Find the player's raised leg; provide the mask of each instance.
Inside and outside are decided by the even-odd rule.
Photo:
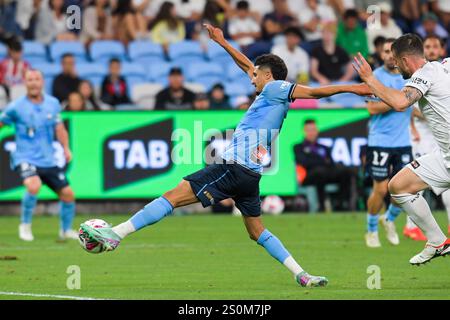
[[[175,188],[165,193],[160,197],[152,201],[134,215],[128,220],[112,228],[94,229],[85,224],[81,225],[82,230],[87,233],[90,237],[104,245],[107,251],[113,251],[120,243],[120,241],[128,235],[145,227],[156,223],[172,213],[174,208],[179,207],[198,202],[198,200],[191,187],[188,181],[182,180]]]
[[[57,192],[60,200],[59,204],[60,214],[60,230],[59,235],[60,239],[78,239],[78,233],[72,229],[73,221],[74,220],[76,207],[75,202],[75,196],[73,191],[70,186],[66,186]]]
[[[409,260],[412,265],[419,265],[427,262],[436,257],[446,255],[450,253],[450,246],[447,242],[447,239],[437,223],[431,212],[430,208],[424,197],[419,193],[430,186],[419,177],[419,172],[412,171],[424,167],[415,162],[415,166],[409,165],[400,171],[389,183],[389,190],[393,199],[404,209],[413,221],[425,234],[428,240],[424,250]]]
[[[299,284],[304,287],[312,287],[327,286],[328,281],[325,277],[309,275],[306,271],[305,272],[283,245],[281,241],[267,229],[264,226],[260,217],[244,216],[243,217],[246,228],[251,239],[257,242],[257,244],[265,248],[268,253],[286,267],[293,275]]]
[[[21,204],[21,222],[19,226],[19,239],[26,241],[33,241],[34,237],[32,233],[32,219],[33,213],[37,203],[37,195],[42,185],[40,178],[36,175],[24,179],[23,183],[26,189],[26,191],[22,199]]]

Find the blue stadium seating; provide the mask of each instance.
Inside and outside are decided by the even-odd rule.
[[[123,63],[121,73],[123,77],[125,77],[127,83],[129,96],[130,94],[131,96],[131,91],[133,86],[137,84],[146,83],[147,73],[145,69],[141,64],[135,63]]]
[[[225,93],[231,97],[232,98],[234,98],[238,96],[244,96],[249,94],[248,89],[248,88],[243,87],[241,84],[233,82],[228,82],[224,84],[225,89]]]
[[[45,82],[45,91],[51,94],[52,90],[51,90],[54,78],[63,71],[60,64],[58,63],[50,63],[46,62],[48,63],[36,63],[32,64],[32,67],[36,69],[41,71],[43,74]]]
[[[176,64],[181,65],[186,65],[197,62],[201,62],[205,61],[205,55],[201,47],[199,42],[190,40],[186,40],[169,45],[169,56],[170,60]]]
[[[120,41],[106,40],[94,41],[90,46],[90,53],[91,59],[95,62],[99,62],[106,63],[112,58],[116,58],[120,60],[125,60],[126,58],[124,45]]]
[[[59,62],[62,56],[67,53],[71,53],[76,59],[77,63],[83,63],[87,61],[86,50],[83,43],[76,41],[57,41],[59,42],[54,42],[49,46],[50,54],[51,59],[55,62]]]
[[[7,50],[6,46],[0,43],[0,59],[1,59],[5,58],[7,54]]]
[[[22,43],[23,47],[23,59],[31,64],[48,62],[47,52],[45,46],[41,43],[33,41],[25,41]]]
[[[224,78],[223,77],[223,71],[222,67],[218,64],[211,62],[199,62],[191,64],[190,64],[187,68],[186,78],[191,81],[199,78],[203,76],[215,76]]]
[[[240,81],[244,79],[249,79],[249,76],[240,68],[236,65],[237,64],[233,62],[229,64],[228,64],[226,68],[226,74],[228,81]]]
[[[79,76],[81,78],[89,80],[94,86],[100,86],[103,80],[103,79],[107,74],[108,73],[107,66],[103,64],[93,63],[80,63],[76,65],[76,69]]]
[[[132,41],[128,46],[128,54],[131,61],[136,62],[143,64],[148,64],[164,62],[165,60],[164,52],[162,46],[154,43],[150,41]]]
[[[164,62],[166,63],[152,64],[148,66],[147,67],[147,80],[150,82],[154,82],[159,83],[165,85],[167,84],[167,80],[168,74],[171,68],[177,66],[175,67],[180,67],[183,71],[184,74],[185,72],[186,66],[183,66],[176,64],[168,62]]]
[[[224,71],[226,71],[225,69],[229,64],[234,63],[234,62],[230,55],[219,45],[213,41],[210,41],[208,44],[207,55],[208,59],[213,62],[218,63],[224,67]],[[239,45],[235,42],[233,41],[229,41],[230,44],[237,49],[240,50],[240,49]]]

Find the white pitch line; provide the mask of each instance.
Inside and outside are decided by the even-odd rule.
[[[86,297],[71,296],[61,295],[41,294],[28,293],[12,292],[4,292],[0,291],[0,295],[13,296],[23,296],[34,297],[39,298],[37,297],[48,298],[64,299],[75,300],[107,300],[105,299],[101,299]]]

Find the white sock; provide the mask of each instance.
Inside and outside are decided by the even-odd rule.
[[[427,238],[429,243],[436,246],[440,245],[446,241],[446,237],[440,228],[431,212],[430,208],[428,204],[423,196],[419,194],[414,195],[410,194],[401,194],[397,195],[391,195],[395,200],[407,213],[413,221],[424,233]]]
[[[407,214],[406,219],[406,227],[409,229],[416,228],[417,226],[415,224]]]
[[[448,219],[448,223],[450,226],[450,190],[447,190],[441,195],[443,203],[447,212]]]
[[[304,271],[296,261],[294,260],[292,256],[288,256],[283,263],[284,267],[285,265],[287,269],[289,269],[294,276],[296,276],[300,273]]]
[[[122,239],[128,235],[136,231],[133,224],[132,224],[130,220],[127,221],[112,228],[113,231]]]

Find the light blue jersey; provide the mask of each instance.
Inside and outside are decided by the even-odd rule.
[[[271,141],[277,137],[287,113],[295,85],[295,84],[279,80],[268,83],[254,101],[237,127],[235,131],[231,142],[222,155],[222,158],[228,162],[235,162],[244,166],[256,172],[261,173],[264,165],[270,163]]]
[[[5,110],[0,116],[0,122],[6,125],[14,125],[15,131],[16,150],[13,154],[13,166],[15,167],[22,163],[27,163],[39,167],[47,168],[56,166],[53,144],[56,125],[61,122],[60,114],[61,108],[59,101],[54,97],[43,94],[43,101],[39,104],[35,104],[30,101],[27,96],[22,97],[10,103]]]
[[[397,147],[404,147],[411,146],[409,124],[410,126],[411,115],[413,108],[411,107],[403,112],[399,112],[392,110],[381,114],[375,115],[370,118],[369,127],[368,146],[375,147],[388,147],[392,148]],[[374,72],[375,77],[385,86],[399,90],[403,88],[406,82],[403,78],[401,74],[393,74],[388,71],[382,66],[376,69]]]

